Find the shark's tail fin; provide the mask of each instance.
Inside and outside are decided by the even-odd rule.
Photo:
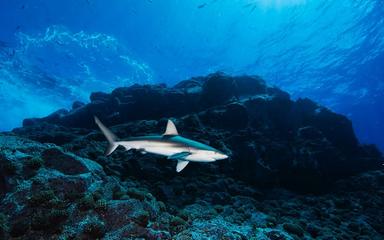
[[[96,116],[94,116],[95,122],[98,126],[104,135],[107,139],[109,143],[109,145],[105,152],[105,155],[109,155],[120,145],[115,141],[117,141],[117,137],[106,127],[103,124]]]

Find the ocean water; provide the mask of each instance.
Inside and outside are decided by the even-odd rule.
[[[49,1],[1,0],[0,8],[0,130],[8,130],[20,126],[23,118],[44,116],[59,108],[69,108],[72,102],[76,100],[87,102],[89,94],[94,91],[109,91],[119,86],[127,86],[137,83],[165,83],[171,86],[182,80],[219,71],[234,75],[245,74],[261,75],[267,82],[288,91],[294,98],[309,97],[331,109],[350,118],[360,140],[365,143],[374,143],[384,148],[384,2],[380,0],[195,0],[188,1],[176,0],[118,0],[114,1],[84,0]]]
[[[0,239],[83,239],[208,240],[384,239],[384,136],[384,0],[31,0],[0,0]]]

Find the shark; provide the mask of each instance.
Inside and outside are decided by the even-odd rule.
[[[116,147],[123,146],[126,151],[133,149],[138,150],[144,154],[149,153],[164,156],[171,160],[177,160],[176,172],[180,172],[187,166],[189,162],[213,162],[220,160],[227,159],[228,155],[212,147],[197,141],[196,141],[180,136],[174,123],[168,119],[165,132],[161,135],[150,135],[146,136],[130,137],[124,140],[120,140],[95,116],[94,118],[96,123],[106,138],[109,144],[105,152],[106,157],[118,148]]]

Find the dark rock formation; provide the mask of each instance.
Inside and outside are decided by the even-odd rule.
[[[171,88],[160,85],[133,86],[128,88],[119,88],[110,93],[93,93],[89,104],[74,103],[71,111],[61,110],[45,118],[24,120],[24,127],[0,135],[0,239],[223,239],[383,239],[384,170],[380,170],[382,161],[381,153],[373,146],[361,146],[356,139],[349,120],[322,107],[307,99],[292,101],[287,93],[268,86],[258,77],[230,77],[220,73],[184,81]],[[165,158],[118,149],[108,157],[103,156],[106,145],[105,139],[93,122],[93,115],[97,115],[120,137],[162,133],[168,117],[173,117],[181,135],[207,143],[231,155],[231,159],[207,164],[190,163],[180,174],[175,172],[175,164]],[[303,191],[299,194],[281,187]],[[323,190],[316,195],[303,193]]]
[[[24,128],[14,130],[15,133],[43,142],[53,142],[60,145],[74,141],[74,128],[94,129],[93,116],[97,115],[106,125],[126,124],[118,134],[120,137],[160,132],[165,118],[177,118],[177,124],[182,134],[206,142],[226,151],[232,158],[225,163],[219,163],[220,169],[210,166],[201,166],[198,171],[208,171],[223,172],[258,185],[273,185],[286,186],[300,190],[318,190],[327,185],[328,182],[357,173],[381,168],[382,158],[374,146],[363,146],[359,144],[353,131],[351,122],[344,116],[334,113],[308,99],[290,100],[289,94],[268,85],[257,76],[248,76],[232,77],[219,73],[203,77],[195,78],[181,82],[171,89],[161,85],[137,85],[116,89],[110,94],[98,92],[91,94],[90,103],[85,105],[78,104],[69,112],[60,110],[45,118],[24,120]],[[54,137],[49,136],[50,131],[45,131],[53,124],[68,128],[56,132]],[[155,164],[150,168],[156,173],[166,171]],[[147,169],[151,164],[133,161],[143,169]],[[151,175],[151,172],[142,171],[144,175]],[[136,168],[130,163],[127,167]],[[47,124],[42,132],[41,126]],[[128,171],[121,168],[125,175]],[[146,122],[136,120],[153,120]]]

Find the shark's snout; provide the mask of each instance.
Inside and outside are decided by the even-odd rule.
[[[216,155],[216,159],[219,160],[223,160],[228,158],[229,156],[223,153],[218,153],[218,152],[214,155]]]

